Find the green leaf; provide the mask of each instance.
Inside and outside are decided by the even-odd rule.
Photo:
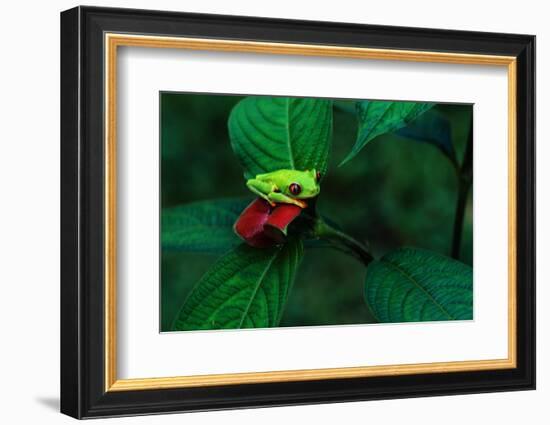
[[[168,250],[194,252],[217,253],[221,254],[239,245],[241,241],[233,231],[233,225],[241,213],[250,202],[250,198],[234,198],[195,202],[170,208],[163,208],[161,216],[161,240],[162,248]]]
[[[356,102],[356,109],[359,121],[359,127],[356,141],[351,151],[347,156],[340,164],[341,166],[352,159],[363,149],[365,145],[376,137],[399,129],[407,125],[421,114],[434,106],[434,103],[405,102],[401,101],[371,101],[365,100]]]
[[[471,320],[473,316],[473,285],[472,268],[465,264],[442,255],[428,251],[410,248],[403,248],[385,255],[381,259],[370,264],[367,269],[365,292],[367,304],[379,321],[389,323],[419,321],[463,320]]]
[[[221,257],[201,279],[191,292],[177,316],[173,326],[173,330],[203,330],[274,327],[279,324],[295,274],[298,265],[301,260],[303,251],[302,241],[292,238],[284,246],[267,249],[256,249],[243,244]]]
[[[443,153],[456,165],[456,156],[452,142],[451,129],[449,121],[434,109],[423,114],[417,119],[413,121],[408,125],[397,130],[395,134],[418,141],[431,144],[437,148]]]
[[[251,96],[240,101],[231,112],[228,125],[232,148],[244,169],[245,178],[252,178],[259,174],[282,169],[294,169],[299,170],[316,169],[324,175],[326,173],[332,132],[332,101],[324,99],[281,97]]]

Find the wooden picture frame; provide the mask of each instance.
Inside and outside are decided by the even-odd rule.
[[[61,191],[62,195],[61,212],[61,412],[77,418],[267,406],[531,389],[535,386],[535,42],[534,36],[255,18],[107,8],[79,7],[61,13]],[[116,369],[116,100],[116,57],[119,46],[186,49],[391,60],[437,63],[481,64],[507,67],[509,108],[509,243],[508,358],[492,360],[269,372],[134,379],[118,379]]]

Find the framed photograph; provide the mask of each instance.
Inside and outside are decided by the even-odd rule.
[[[535,36],[86,7],[78,7],[61,13],[61,190],[62,194],[61,363],[61,412],[79,418],[531,389],[535,388],[535,135]]]

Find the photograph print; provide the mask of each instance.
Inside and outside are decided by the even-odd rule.
[[[444,321],[473,319],[473,130],[473,105],[409,101],[230,95],[160,92],[161,206],[161,283],[160,328],[161,332]]]

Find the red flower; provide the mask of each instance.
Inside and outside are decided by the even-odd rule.
[[[295,205],[282,203],[276,204],[273,208],[265,199],[259,198],[250,203],[247,207],[241,214],[234,225],[234,230],[245,242],[251,246],[259,248],[269,247],[283,243],[286,238],[288,225],[300,214],[301,208]]]

